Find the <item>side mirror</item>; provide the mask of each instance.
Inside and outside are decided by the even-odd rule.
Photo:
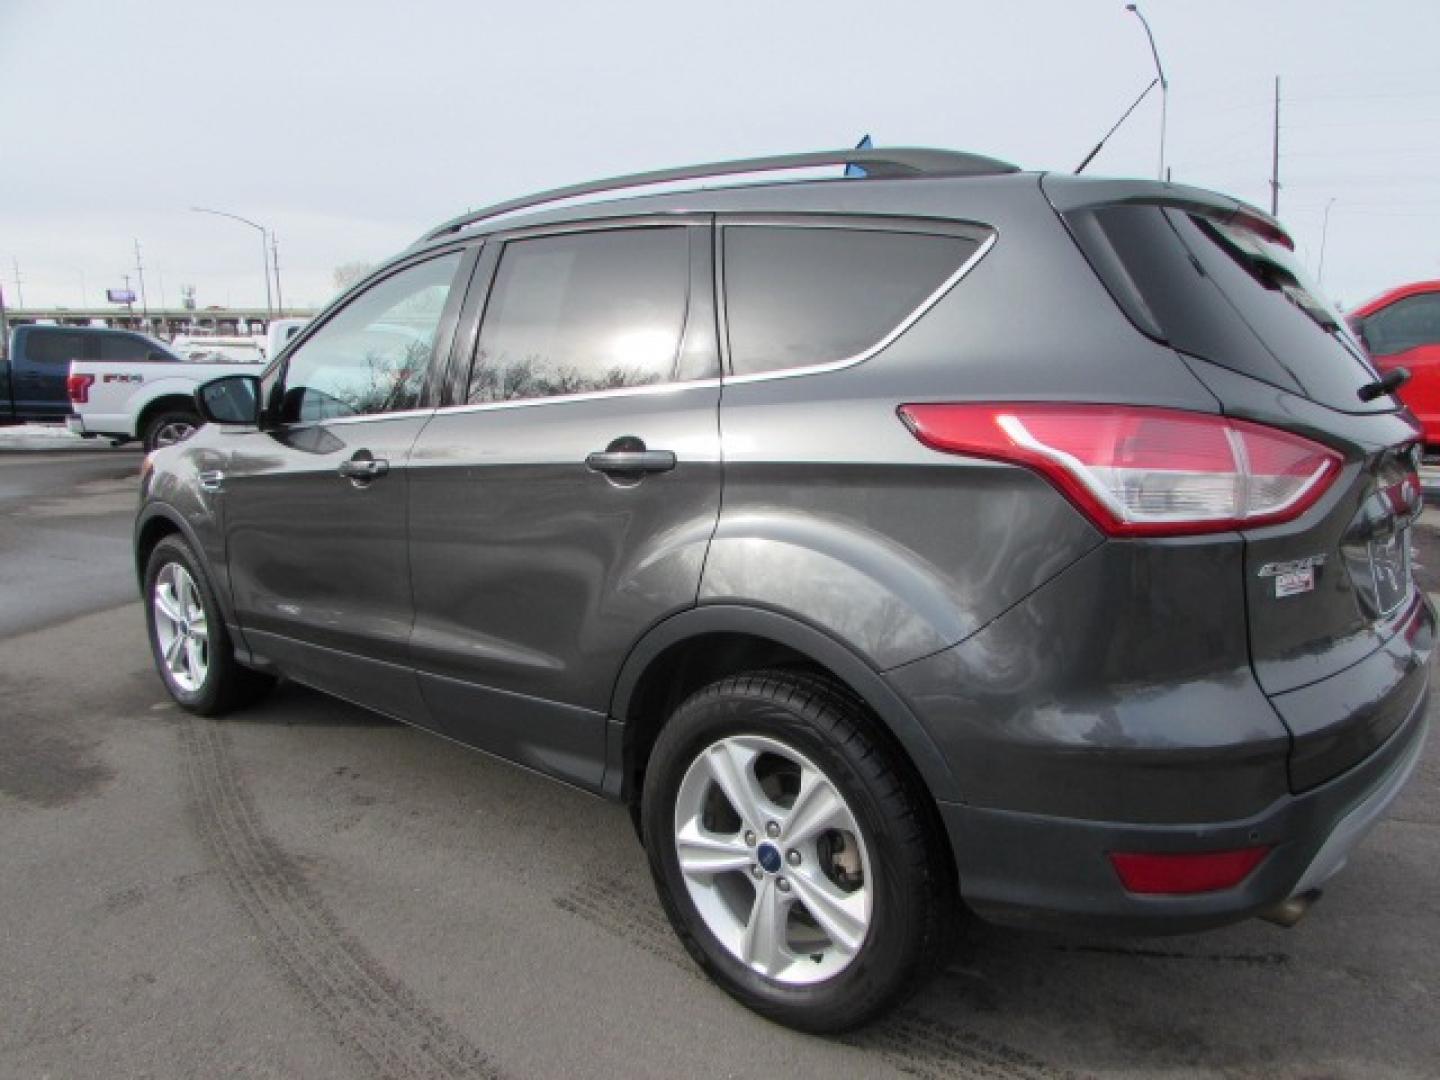
[[[220,424],[240,424],[255,427],[260,425],[260,381],[258,377],[247,375],[231,375],[209,381],[199,386],[194,394],[197,409],[205,421]]]

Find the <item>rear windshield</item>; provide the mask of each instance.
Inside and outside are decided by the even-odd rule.
[[[1361,402],[1356,391],[1377,377],[1357,339],[1332,303],[1312,283],[1289,249],[1254,231],[1214,217],[1173,207],[1130,203],[1068,215],[1071,228],[1115,298],[1141,329],[1183,351],[1347,412],[1394,410],[1394,399],[1384,396],[1371,403]]]

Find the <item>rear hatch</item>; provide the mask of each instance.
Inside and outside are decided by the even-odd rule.
[[[1151,184],[1046,178],[1046,191],[1098,275],[1138,330],[1174,348],[1230,415],[1294,432],[1340,452],[1344,462],[1320,501],[1293,521],[1243,532],[1251,662],[1257,679],[1292,732],[1291,781],[1297,791],[1316,785],[1366,757],[1404,722],[1425,689],[1430,618],[1413,580],[1410,528],[1421,507],[1418,427],[1394,396],[1360,394],[1379,377],[1344,319],[1308,280],[1279,224],[1259,211],[1208,192]]]

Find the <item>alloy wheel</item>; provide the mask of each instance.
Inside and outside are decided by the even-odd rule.
[[[731,955],[761,974],[787,985],[809,985],[835,976],[854,960],[865,942],[872,915],[871,862],[857,819],[834,782],[803,754],[775,739],[753,735],[727,737],[708,746],[690,765],[680,785],[675,802],[674,839],[679,866],[690,897],[709,930]]]
[[[170,446],[183,441],[193,435],[197,428],[194,423],[186,420],[174,420],[160,426],[156,431],[153,437],[153,444],[155,448]]]
[[[209,631],[204,607],[195,581],[183,565],[170,561],[164,565],[155,579],[152,596],[156,640],[166,671],[177,687],[189,693],[198,692],[204,685],[209,667]]]

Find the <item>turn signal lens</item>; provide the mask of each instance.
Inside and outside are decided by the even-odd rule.
[[[1241,883],[1264,859],[1271,849],[1267,845],[1234,850],[1199,853],[1110,853],[1109,858],[1127,891],[1140,894],[1171,895],[1203,893],[1231,888]]]
[[[1339,472],[1342,458],[1336,451],[1286,431],[1214,415],[1150,407],[1017,403],[1013,404],[910,404],[899,407],[899,416],[923,444],[940,451],[1009,462],[1036,470],[1076,504],[1101,530],[1112,536],[1168,536],[1216,532],[1293,520],[1316,502]]]

